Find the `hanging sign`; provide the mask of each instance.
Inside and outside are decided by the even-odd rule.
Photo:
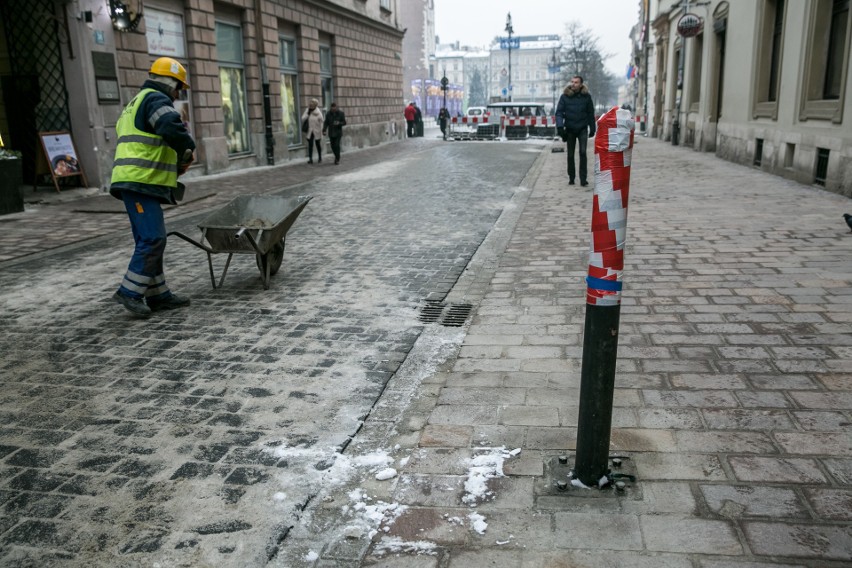
[[[682,15],[677,24],[677,31],[680,36],[684,38],[688,38],[697,36],[702,32],[704,21],[698,16],[691,13],[687,13]]]

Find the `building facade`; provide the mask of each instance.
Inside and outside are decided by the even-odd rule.
[[[187,66],[191,88],[176,105],[198,144],[195,164],[187,175],[195,176],[301,159],[306,145],[300,129],[300,115],[313,97],[326,109],[333,100],[346,112],[348,125],[344,132],[343,147],[363,147],[403,138],[399,90],[402,79],[401,51],[404,32],[398,23],[397,0],[144,0],[75,0],[4,0],[0,5],[3,32],[0,44],[0,132],[6,145],[24,152],[26,179],[41,172],[38,132],[69,131],[90,186],[108,186],[115,143],[115,125],[122,108],[138,91],[153,60],[163,55],[177,59]]]
[[[562,43],[559,35],[546,35],[542,36],[518,36],[519,48],[511,50],[511,94],[513,100],[542,103],[551,106],[561,93],[564,86],[558,76],[557,70],[553,66],[554,61],[560,60],[560,51]],[[509,76],[509,49],[502,49],[498,41],[490,46],[491,59],[490,66],[489,94],[491,101],[508,100]]]
[[[402,100],[409,101],[413,99],[412,85],[418,80],[422,86],[429,80],[435,79],[438,72],[433,65],[436,49],[434,0],[404,0],[399,3],[401,25],[405,30],[405,37],[403,42],[402,61],[403,65]],[[425,101],[420,99],[419,104],[424,109]]]
[[[849,69],[852,64],[852,14],[849,0],[711,0],[689,10],[701,19],[696,36],[683,39],[676,30],[684,11],[683,3],[666,0],[650,0],[639,4],[655,16],[651,21],[647,49],[653,62],[640,79],[639,90],[653,93],[649,114],[650,134],[703,151],[715,152],[719,157],[742,164],[750,165],[804,183],[818,185],[852,198],[852,89]]]

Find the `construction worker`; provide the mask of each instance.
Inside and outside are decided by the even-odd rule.
[[[116,125],[117,144],[112,173],[110,194],[123,201],[128,214],[135,243],[135,249],[122,283],[112,298],[136,316],[147,317],[154,311],[180,308],[190,305],[190,300],[172,293],[165,281],[163,259],[167,236],[161,204],[175,204],[178,176],[184,173],[194,159],[195,144],[173,103],[183,89],[189,89],[186,70],[178,61],[165,57],[155,60],[149,71],[149,78],[123,111]]]

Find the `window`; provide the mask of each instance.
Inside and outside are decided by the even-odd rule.
[[[690,112],[698,112],[701,95],[701,80],[704,45],[704,35],[703,33],[696,36],[692,41],[687,51],[692,62],[689,74],[689,94]]]
[[[757,81],[755,108],[753,114],[755,118],[760,117],[777,118],[777,100],[779,91],[783,49],[783,39],[785,11],[785,0],[763,0],[761,16],[762,29],[758,39],[758,67],[756,75]]]
[[[830,150],[823,148],[817,148],[817,156],[814,177],[814,184],[825,187],[826,183],[828,169]]]
[[[222,22],[216,22],[216,41],[219,63],[220,91],[222,100],[223,121],[229,154],[236,154],[250,151],[250,144],[245,81],[245,72],[242,45],[242,31],[240,26]]]
[[[391,0],[380,0],[380,7],[382,10],[391,11]]]
[[[281,72],[281,96],[283,129],[287,137],[288,146],[301,144],[300,114],[298,103],[299,99],[298,76],[296,53],[296,43],[295,39],[282,36],[279,40],[279,57]]]
[[[755,149],[753,161],[753,166],[759,167],[762,165],[763,147],[764,140],[758,137],[755,141]]]
[[[823,92],[823,98],[827,100],[836,100],[840,98],[841,84],[843,78],[844,56],[846,41],[849,25],[849,14],[850,0],[834,0],[829,33],[829,42],[825,78]]]
[[[333,99],[332,51],[331,47],[320,45],[320,72],[322,99],[321,104],[323,109],[328,110]]]
[[[852,17],[850,13],[850,0],[814,0],[811,5],[806,48],[804,72],[804,82],[805,88],[799,116],[801,120],[816,119],[829,120],[838,124],[842,122],[842,114],[850,62],[850,27],[852,27]]]

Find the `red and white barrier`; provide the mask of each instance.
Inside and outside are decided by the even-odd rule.
[[[461,117],[451,117],[451,124],[457,125],[460,124],[486,124],[490,121],[488,116],[465,116]]]
[[[591,229],[592,233],[587,280],[587,304],[601,306],[614,306],[620,304],[624,263],[630,174],[635,123],[631,112],[614,106],[597,121],[597,134],[595,138],[595,182]]]
[[[508,117],[504,116],[500,118],[504,126],[534,126],[541,127],[556,126],[556,121],[555,117],[540,116],[538,117]]]

